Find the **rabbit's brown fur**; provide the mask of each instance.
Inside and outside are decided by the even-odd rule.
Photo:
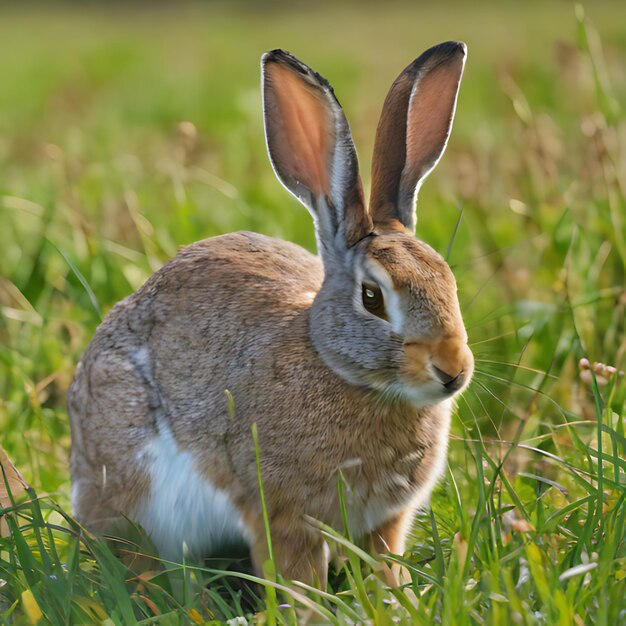
[[[195,558],[217,554],[224,543],[242,540],[250,545],[254,565],[259,574],[267,554],[251,425],[257,423],[262,476],[277,567],[287,578],[325,581],[328,555],[321,534],[306,521],[306,515],[342,530],[337,481],[344,476],[349,527],[354,536],[370,537],[373,550],[401,552],[414,511],[426,500],[445,463],[452,395],[466,385],[473,370],[451,270],[439,255],[411,234],[411,217],[390,210],[385,199],[373,221],[364,206],[356,161],[344,117],[325,81],[291,56],[278,51],[265,57],[267,143],[279,178],[310,208],[316,218],[321,259],[290,243],[243,231],[188,245],[142,287],[113,309],[97,331],[78,368],[68,399],[73,435],[71,462],[75,514],[90,528],[111,529],[123,516],[142,523],[166,558],[180,557],[184,541]],[[414,62],[423,75],[433,64],[436,72],[452,72],[457,87],[465,48],[445,43]],[[385,296],[387,321],[369,313],[361,302],[361,281],[378,283]],[[452,113],[447,127],[439,130],[439,153],[415,156],[436,161],[445,146]],[[311,116],[320,118],[318,130],[298,126]],[[205,517],[222,528],[200,529]],[[419,168],[408,163],[403,168],[412,177]],[[394,194],[391,181],[384,198]]]

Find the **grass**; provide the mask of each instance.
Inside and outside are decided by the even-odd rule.
[[[622,3],[590,2],[586,12],[565,3],[484,4],[457,3],[420,7],[410,4],[301,7],[233,5],[77,9],[71,5],[1,8],[0,62],[0,444],[35,489],[3,503],[2,517],[8,529],[0,539],[0,623],[200,624],[246,616],[250,622],[294,623],[307,617],[330,623],[555,624],[617,624],[626,622],[626,452],[624,379],[581,379],[578,362],[583,357],[626,369],[626,114],[626,7]],[[429,45],[452,37],[466,40],[470,54],[448,153],[420,192],[418,235],[446,255],[454,270],[477,367],[473,385],[457,405],[450,447],[448,472],[415,524],[410,551],[389,558],[404,563],[412,574],[411,591],[390,589],[373,573],[380,565],[331,529],[321,529],[346,555],[328,590],[285,589],[268,569],[267,603],[247,575],[224,577],[223,565],[161,564],[134,555],[129,543],[124,563],[114,556],[110,545],[82,531],[69,514],[69,431],[64,397],[76,364],[106,310],[137,287],[184,243],[244,227],[315,247],[309,215],[276,183],[264,152],[257,64],[262,51],[279,46],[288,48],[331,80],[352,124],[366,186],[375,125],[385,91],[399,70]],[[183,598],[173,593],[163,567],[179,570],[184,581]]]

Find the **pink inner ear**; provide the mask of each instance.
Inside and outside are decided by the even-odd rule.
[[[397,208],[392,200],[396,198],[397,188],[400,176],[406,162],[405,144],[406,140],[406,120],[410,95],[413,82],[408,74],[401,74],[393,84],[386,98],[381,115],[376,134],[372,166],[372,179],[370,203],[370,210],[376,223],[380,223],[395,219],[397,215]]]
[[[323,95],[316,92],[314,87],[307,85],[293,70],[274,63],[269,63],[266,67],[266,82],[269,90],[265,98],[273,100],[274,107],[268,107],[267,114],[272,116],[269,139],[274,162],[280,171],[293,177],[304,185],[316,196],[329,195],[328,170],[329,135],[332,131],[332,121],[329,117]]]
[[[463,60],[461,56],[454,64],[442,64],[430,71],[420,78],[416,94],[409,107],[407,125],[407,156],[406,167],[416,170],[415,174],[421,177],[424,173],[423,169],[429,169],[439,157],[444,148],[454,112],[454,104],[458,88]]]

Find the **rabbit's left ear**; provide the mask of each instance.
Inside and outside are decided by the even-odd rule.
[[[372,225],[365,207],[355,148],[346,118],[328,82],[313,70],[285,51],[275,50],[262,55],[262,66],[264,123],[269,156],[276,175],[286,188],[306,206],[314,217],[319,250],[323,258],[352,246],[371,231]]]
[[[381,225],[397,220],[413,232],[416,224],[415,201],[417,192],[423,180],[434,167],[443,153],[450,133],[456,105],[458,91],[466,57],[466,47],[464,43],[449,41],[430,48],[408,66],[398,77],[391,87],[384,104],[376,135],[372,168],[372,188],[370,202],[370,213],[375,224]]]

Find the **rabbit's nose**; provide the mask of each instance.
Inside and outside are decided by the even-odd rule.
[[[442,383],[445,388],[449,391],[454,391],[460,388],[463,384],[465,378],[464,374],[464,370],[462,370],[455,375],[451,375],[437,367],[433,365],[433,369],[437,377]]]

